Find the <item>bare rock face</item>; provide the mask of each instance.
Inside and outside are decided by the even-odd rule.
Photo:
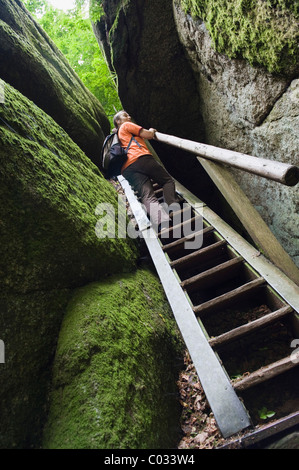
[[[109,121],[100,103],[82,83],[70,66],[63,55],[26,9],[21,1],[2,0],[0,6],[0,40],[1,44],[0,57],[0,77],[15,88],[53,118],[69,135],[72,139],[86,154],[95,164],[99,165],[99,152],[105,136],[109,133],[110,126]]]
[[[247,61],[240,59],[230,59],[226,55],[217,53],[213,47],[210,35],[203,22],[192,18],[181,10],[180,6],[175,1],[174,8],[177,29],[193,69],[197,76],[198,93],[201,97],[201,108],[204,119],[207,143],[260,157],[298,165],[299,161],[298,155],[299,137],[298,133],[299,117],[299,79],[291,79],[286,76],[269,73],[263,68],[252,67]],[[232,170],[238,182],[278,239],[299,266],[298,239],[299,228],[298,211],[298,187],[286,187],[268,180],[236,170]]]

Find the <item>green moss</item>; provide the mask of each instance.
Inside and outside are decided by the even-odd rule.
[[[286,0],[237,0],[233,2],[226,0],[180,0],[185,12],[189,11],[192,15],[203,19],[210,33],[217,51],[231,57],[247,59],[251,65],[263,65],[269,72],[291,73],[298,63],[299,58],[298,41],[298,27],[299,9],[298,2],[293,2]]]
[[[78,290],[70,303],[61,329],[54,367],[54,388],[49,419],[45,432],[44,448],[160,448],[173,445],[175,441],[178,421],[178,404],[173,395],[175,390],[174,356],[181,354],[181,342],[165,296],[155,276],[149,271],[143,269],[134,274],[114,277],[100,283],[95,283]]]
[[[8,0],[3,0],[1,4],[0,35],[2,47],[0,52],[1,66],[1,77],[33,101],[66,130],[73,140],[93,161],[97,162],[98,150],[101,146],[105,136],[109,133],[110,125],[102,106],[92,93],[84,86],[61,52],[54,43],[35,21],[26,9],[22,2],[12,2]]]
[[[31,292],[26,294],[11,292],[2,289],[0,306],[1,310],[1,337],[5,345],[5,364],[1,364],[0,373],[1,382],[0,405],[1,424],[0,429],[0,449],[40,447],[41,431],[45,422],[47,411],[47,398],[51,376],[51,371],[49,364],[54,356],[56,343],[62,319],[72,293],[70,289]]]
[[[89,5],[89,16],[92,22],[95,23],[98,21],[100,21],[101,18],[104,14],[103,6],[102,5],[102,1],[98,0],[90,0]]]
[[[4,103],[0,103],[0,198],[1,204],[0,227],[0,271],[1,293],[0,338],[5,344],[7,362],[0,369],[2,387],[0,391],[1,415],[0,448],[38,447],[41,426],[45,416],[50,366],[54,353],[61,321],[69,298],[74,288],[105,277],[110,273],[134,270],[138,251],[135,240],[117,238],[98,238],[95,229],[99,216],[95,214],[97,205],[101,203],[109,203],[114,209],[117,227],[117,194],[112,185],[105,180],[97,168],[63,130],[53,120],[30,101],[9,85],[1,82],[4,86]]]
[[[118,203],[117,194],[111,184],[105,180],[97,168],[59,126],[36,106],[11,87],[5,84],[5,103],[0,106],[0,124],[1,128],[0,143],[0,153],[2,164],[0,170],[1,185],[0,194],[3,209],[1,214],[2,224],[0,275],[7,287],[13,287],[23,291],[39,288],[56,288],[77,285],[97,279],[108,273],[124,270],[132,269],[137,256],[137,250],[135,242],[129,238],[123,239],[117,237],[117,229],[114,238],[98,238],[95,229],[99,216],[96,215],[96,206],[101,203],[110,203],[114,209],[117,224]]]

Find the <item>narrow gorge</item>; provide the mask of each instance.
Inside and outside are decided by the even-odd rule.
[[[145,256],[140,238],[124,236],[117,230],[121,211],[125,211],[115,186],[103,177],[100,158],[102,145],[111,128],[111,120],[100,103],[81,81],[64,56],[20,0],[2,0],[0,6],[0,149],[1,236],[0,277],[1,281],[0,338],[5,346],[5,362],[0,364],[1,390],[1,415],[0,448],[18,449],[33,448],[135,449],[176,448],[180,437],[181,406],[177,394],[178,373],[183,361],[184,344],[155,270]],[[298,6],[287,0],[211,0],[91,0],[92,20],[94,34],[117,80],[119,97],[124,108],[145,128],[153,127],[164,133],[260,157],[298,165],[299,83]],[[295,264],[299,267],[299,205],[298,186],[289,187],[231,168],[232,175]],[[153,148],[170,173],[247,239],[253,241],[221,192],[196,157],[182,150],[152,141]],[[96,229],[100,214],[97,209],[102,203],[112,208],[106,222],[115,228],[115,237],[99,237]],[[132,223],[126,214],[126,225]]]

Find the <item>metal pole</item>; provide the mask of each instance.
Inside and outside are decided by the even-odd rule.
[[[299,167],[285,163],[260,158],[238,152],[192,141],[161,133],[156,131],[155,136],[157,141],[171,145],[190,152],[207,159],[249,172],[281,183],[288,186],[295,186],[299,180]]]

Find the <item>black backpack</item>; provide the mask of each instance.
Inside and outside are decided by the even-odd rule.
[[[132,136],[128,145],[125,150],[121,145],[118,137],[118,133],[112,133],[105,138],[102,149],[101,155],[102,163],[102,167],[106,178],[111,178],[117,176],[121,174],[121,169],[125,162],[127,158],[127,153],[132,142],[134,140],[140,148],[140,145],[133,136]]]

